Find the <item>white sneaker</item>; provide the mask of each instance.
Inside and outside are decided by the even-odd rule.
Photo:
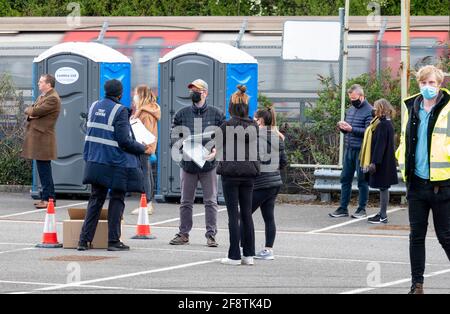
[[[235,260],[227,258],[224,258],[220,260],[220,263],[226,265],[236,266],[240,266],[241,265],[241,261],[239,260]]]
[[[274,250],[265,248],[256,254],[255,258],[257,259],[266,260],[274,260],[274,256],[273,251]]]
[[[247,257],[243,256],[241,260],[241,264],[244,265],[254,265],[254,258],[252,257]]]

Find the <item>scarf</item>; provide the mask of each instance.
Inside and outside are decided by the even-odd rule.
[[[372,138],[373,134],[377,127],[380,122],[380,118],[379,117],[375,117],[370,123],[365,132],[363,142],[361,149],[359,159],[360,157],[360,165],[363,172],[366,173],[369,171],[369,166],[371,163],[371,154]]]

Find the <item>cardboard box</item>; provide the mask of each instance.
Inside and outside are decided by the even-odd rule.
[[[77,208],[69,208],[68,212],[70,219],[63,221],[63,249],[75,249],[77,248],[81,231],[84,221],[86,215],[87,209]],[[92,244],[92,249],[108,249],[108,223],[107,219],[108,215],[108,209],[102,209],[100,218]]]

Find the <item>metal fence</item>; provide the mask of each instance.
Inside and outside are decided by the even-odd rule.
[[[318,75],[331,77],[339,84],[339,62],[286,61],[281,58],[282,47],[279,41],[272,45],[247,44],[244,40],[239,47],[254,56],[259,61],[259,91],[266,96],[275,104],[277,110],[286,122],[305,122],[305,108],[314,106],[320,86]],[[375,42],[373,34],[363,33],[350,36],[349,51],[349,78],[355,77],[367,72],[375,72],[391,66],[394,74],[399,65],[399,56],[401,47],[397,45],[380,45]],[[25,103],[30,103],[32,99],[32,68],[33,58],[53,45],[40,45],[38,41],[19,45],[0,45],[0,73],[9,73],[12,77],[17,88],[23,92]],[[109,39],[105,43],[129,56],[132,60],[132,85],[147,84],[156,92],[158,88],[158,60],[163,52],[176,47],[163,45],[156,39],[149,39],[147,43],[141,41],[139,45],[129,46],[120,45]],[[439,57],[446,54],[448,47],[439,44],[435,37],[412,39],[411,48],[411,66],[415,67],[424,62],[429,63],[435,63]]]

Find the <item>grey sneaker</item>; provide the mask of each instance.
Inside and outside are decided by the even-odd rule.
[[[329,214],[330,217],[334,218],[349,217],[348,210],[347,210],[341,207],[340,207],[334,212]]]
[[[211,235],[210,235],[208,236],[207,237],[207,246],[210,247],[218,247],[218,243],[216,241],[215,237]]]
[[[174,245],[185,245],[189,244],[189,238],[187,236],[179,234],[176,234],[174,238],[169,242],[169,244]]]
[[[265,248],[256,254],[255,259],[270,260],[274,260],[274,258],[273,249],[269,249]]]
[[[367,217],[366,210],[364,209],[358,208],[357,210],[351,217],[355,219],[360,219],[365,218]]]

